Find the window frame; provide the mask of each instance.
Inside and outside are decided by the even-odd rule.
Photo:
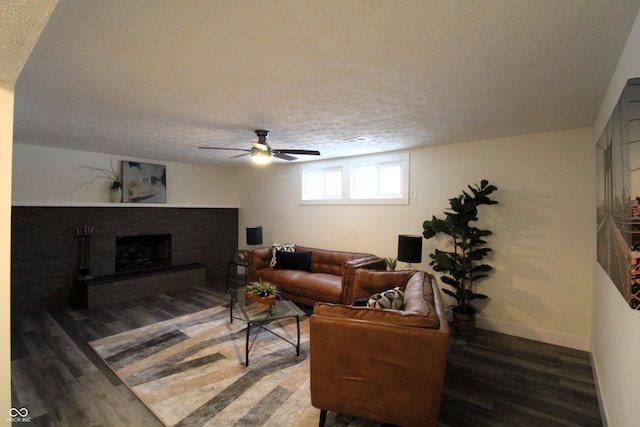
[[[354,157],[335,160],[308,162],[300,166],[300,180],[299,203],[303,205],[326,204],[373,204],[377,205],[398,204],[409,204],[409,179],[410,157],[409,152],[389,153]],[[370,198],[353,198],[353,183],[354,169],[365,166],[372,166],[376,167],[379,175],[381,166],[397,163],[401,166],[401,187],[400,196],[384,197],[377,191],[378,197]],[[305,199],[306,174],[323,170],[328,171],[339,168],[342,170],[342,198],[335,198]]]

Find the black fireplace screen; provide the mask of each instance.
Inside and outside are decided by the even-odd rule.
[[[121,236],[116,237],[116,272],[123,272],[171,266],[171,234],[157,234],[151,235]]]

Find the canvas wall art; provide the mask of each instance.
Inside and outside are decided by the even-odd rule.
[[[622,93],[596,145],[597,201],[597,258],[599,263],[607,273],[625,300],[632,309],[640,310],[640,78],[634,78],[627,81]]]
[[[166,203],[167,198],[166,189],[166,165],[161,165],[128,161],[122,161],[123,201],[130,203]]]

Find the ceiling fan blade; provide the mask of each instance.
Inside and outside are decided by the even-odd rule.
[[[251,153],[248,152],[246,153],[240,154],[230,157],[231,158],[237,158],[245,156],[247,156]]]
[[[320,155],[320,152],[316,150],[312,150],[290,149],[274,149],[273,152],[275,153],[286,154],[307,155]]]
[[[290,161],[298,159],[296,157],[286,154],[282,153],[277,150],[273,150],[272,152],[274,157],[281,159]]]
[[[201,146],[197,148],[204,149],[220,150],[239,151],[244,151],[248,153],[251,151],[247,149],[228,148],[218,147],[213,147]]]

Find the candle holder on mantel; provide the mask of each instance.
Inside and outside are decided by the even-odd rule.
[[[94,231],[94,226],[81,226],[76,228],[76,234],[78,245],[78,277],[82,279],[88,278],[90,274],[90,247],[91,237]]]

